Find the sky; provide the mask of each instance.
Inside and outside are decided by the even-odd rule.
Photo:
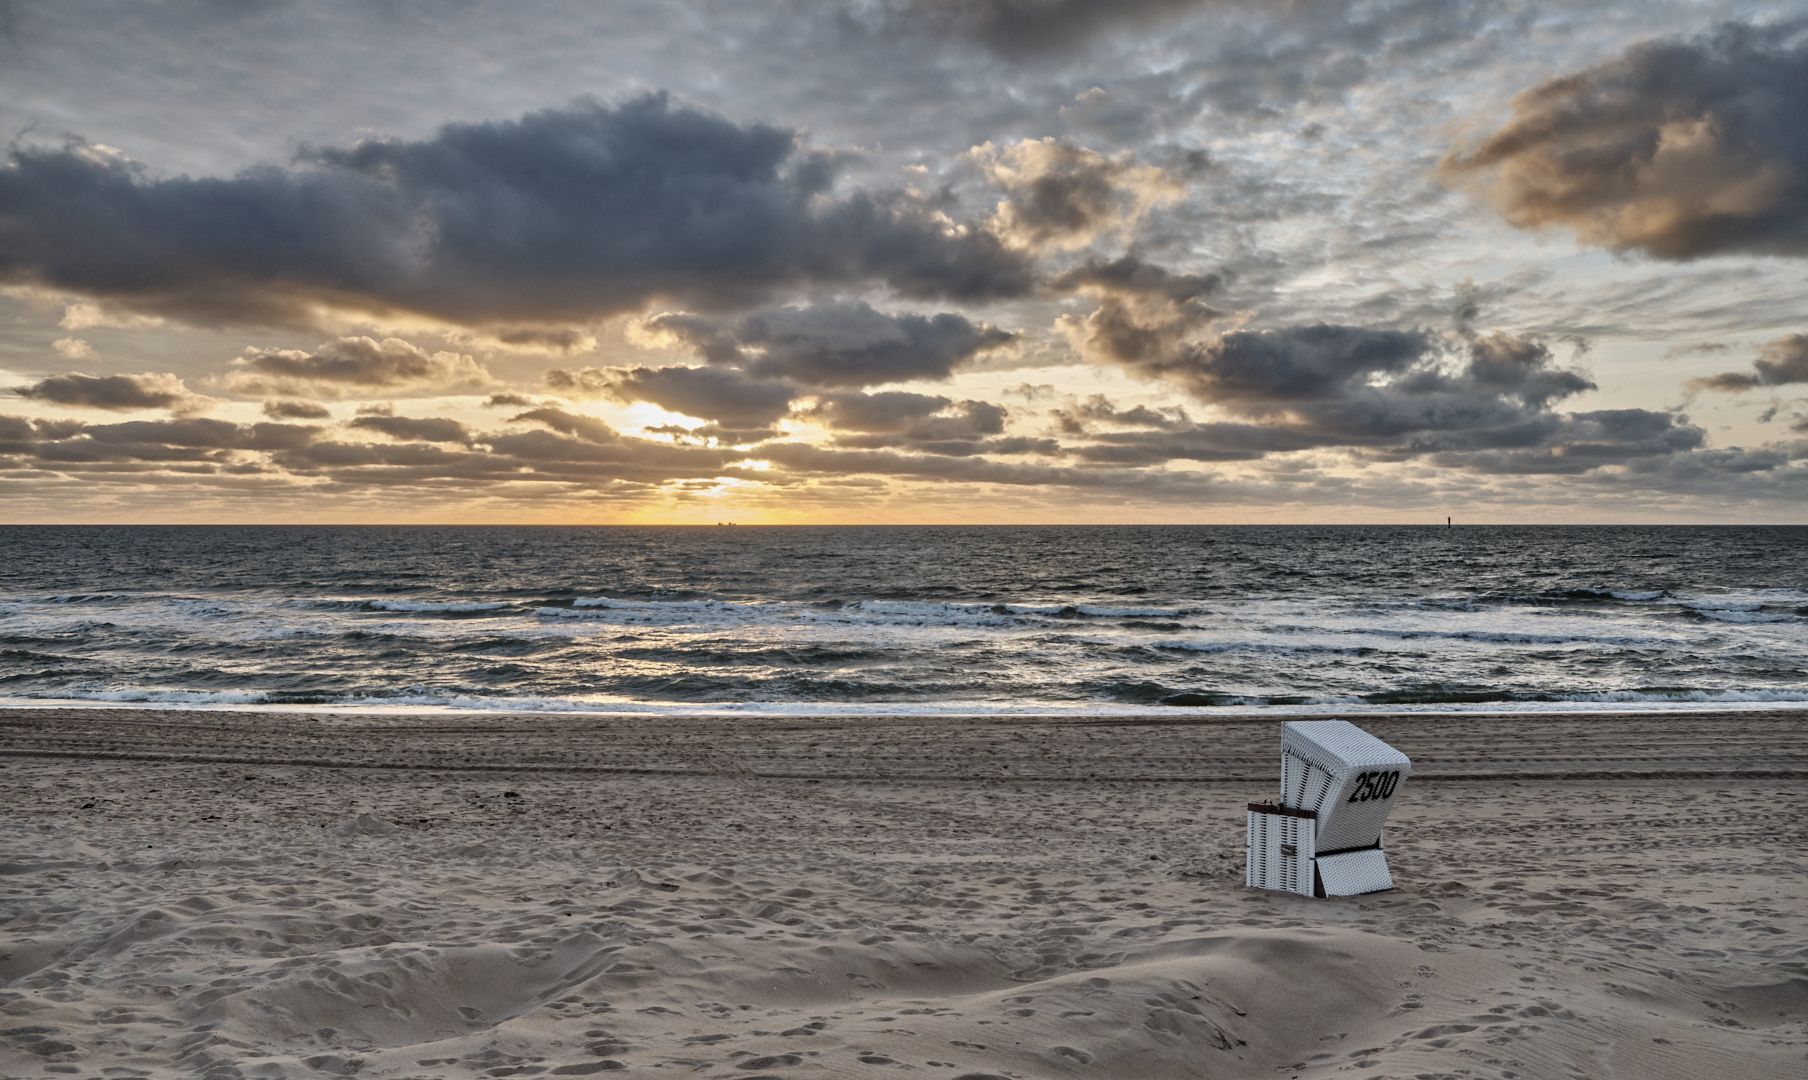
[[[11,0],[0,17],[0,521],[285,523],[1125,523],[1808,522],[1808,3],[1425,0],[677,0],[562,3]]]

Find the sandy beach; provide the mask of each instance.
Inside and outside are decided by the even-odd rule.
[[[1808,721],[1803,711],[1350,717],[1413,757],[1416,769],[1386,834],[1396,891],[1320,901],[1243,888],[1243,806],[1278,787],[1277,717],[650,717],[23,709],[0,712],[0,928],[0,1075],[8,1077],[483,1077],[650,1072],[748,1078],[921,1074],[934,1077],[1801,1077],[1808,1072]]]

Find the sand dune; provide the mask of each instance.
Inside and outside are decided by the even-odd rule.
[[[1398,891],[1326,902],[1242,888],[1241,806],[1277,785],[1275,721],[842,718],[461,717],[17,710],[0,713],[0,782],[10,802],[0,852],[0,1077],[445,1077],[699,1073],[736,1078],[921,1074],[944,1077],[1797,1077],[1808,1074],[1808,716],[1778,713],[1360,719],[1415,758],[1415,772],[1388,836]]]

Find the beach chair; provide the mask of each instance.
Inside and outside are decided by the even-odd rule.
[[[1354,895],[1391,889],[1393,884],[1382,849],[1382,828],[1412,770],[1409,757],[1345,720],[1322,721],[1289,721],[1282,724],[1282,795],[1278,803],[1253,803],[1248,806],[1246,882],[1249,886],[1320,897]]]

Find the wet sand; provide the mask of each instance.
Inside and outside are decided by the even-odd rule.
[[[0,1077],[438,1077],[603,1075],[1045,1077],[1802,1077],[1808,1065],[1808,712],[1350,717],[1415,759],[1386,838],[1396,891],[1328,901],[1244,889],[1242,807],[1279,787],[1276,717],[848,718],[286,714],[114,709],[0,710]]]

